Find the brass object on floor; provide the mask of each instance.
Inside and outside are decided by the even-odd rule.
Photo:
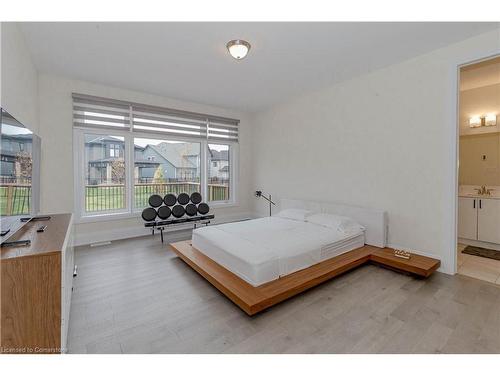
[[[398,257],[405,259],[410,259],[411,257],[411,253],[407,251],[398,249],[394,249],[394,254],[397,258]]]

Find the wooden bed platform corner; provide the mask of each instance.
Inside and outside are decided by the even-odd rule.
[[[259,286],[255,287],[246,282],[202,253],[191,245],[192,241],[188,240],[169,244],[170,248],[184,261],[250,316],[255,314],[304,291],[361,265],[370,262],[382,265],[392,269],[410,273],[422,277],[429,277],[440,265],[440,260],[413,254],[409,260],[393,256],[393,249],[366,245],[333,258]]]

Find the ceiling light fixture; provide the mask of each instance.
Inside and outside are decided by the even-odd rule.
[[[235,39],[237,40],[232,40],[228,42],[226,46],[231,56],[237,60],[241,60],[242,59],[247,55],[249,50],[250,50],[251,46],[247,41],[243,40]]]

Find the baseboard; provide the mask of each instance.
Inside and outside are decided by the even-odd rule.
[[[454,272],[446,269],[443,265],[443,260],[442,256],[435,254],[428,253],[423,251],[413,249],[406,246],[399,245],[395,244],[389,244],[386,246],[390,248],[404,250],[415,254],[432,258],[440,260],[441,264],[441,266],[436,270],[439,272],[451,275],[454,275]]]
[[[77,230],[74,239],[74,246],[81,246],[99,242],[112,241],[151,235],[151,229],[143,226],[141,222],[140,224],[134,226],[128,225],[124,227],[110,230],[86,232],[80,233]],[[184,240],[190,238],[193,224],[182,224],[171,228],[166,228],[164,233],[168,238],[168,242],[172,242]],[[215,219],[212,220],[212,224],[219,224],[253,218],[255,214],[248,212],[243,213],[223,215],[217,215]]]

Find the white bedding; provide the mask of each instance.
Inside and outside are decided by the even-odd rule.
[[[252,285],[257,286],[331,258],[364,245],[364,232],[360,229],[346,233],[316,224],[277,217],[268,217],[259,219],[199,228],[193,231],[192,246]]]

